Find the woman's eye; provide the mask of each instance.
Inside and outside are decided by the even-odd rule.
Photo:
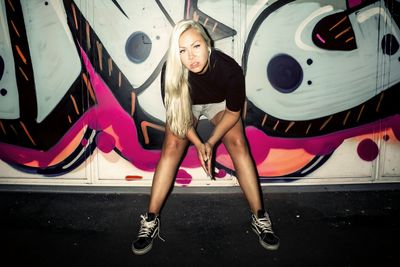
[[[199,48],[201,46],[198,44],[193,47],[195,48]]]
[[[179,52],[180,54],[184,53],[185,50],[180,50]]]

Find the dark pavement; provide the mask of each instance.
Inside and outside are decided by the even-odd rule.
[[[263,188],[265,202],[276,232],[282,240],[278,251],[267,251],[260,246],[256,236],[250,229],[250,215],[247,204],[240,189],[197,190],[189,188],[178,188],[170,195],[162,213],[161,235],[166,241],[156,239],[152,250],[147,255],[135,256],[131,251],[131,243],[138,231],[139,216],[146,211],[149,189],[135,190],[126,189],[107,192],[48,192],[8,189],[0,186],[1,244],[1,266],[224,266],[400,266],[400,190],[398,185],[376,186],[370,185],[356,187],[316,187],[293,187],[276,189],[267,186]]]

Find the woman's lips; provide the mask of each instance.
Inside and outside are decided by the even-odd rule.
[[[199,62],[195,62],[191,64],[190,63],[190,68],[193,69],[197,68],[201,65],[200,64]]]

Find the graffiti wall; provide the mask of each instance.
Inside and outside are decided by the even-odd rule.
[[[186,18],[198,20],[205,26],[216,47],[234,58],[242,67],[245,75],[247,99],[243,114],[248,141],[262,183],[306,184],[384,182],[400,182],[400,118],[399,114],[400,84],[400,2],[393,0],[382,1],[344,0],[271,1],[263,0],[158,0],[154,1],[102,0],[1,0],[0,10],[0,184],[69,184],[149,186],[159,158],[164,135],[165,113],[160,90],[160,76],[165,62],[169,35],[176,22]],[[202,170],[194,147],[190,146],[177,173],[176,184],[183,186],[204,186],[237,185],[231,158],[222,144],[215,151],[215,180],[210,180]],[[201,119],[197,129],[203,139],[213,130],[207,119]]]

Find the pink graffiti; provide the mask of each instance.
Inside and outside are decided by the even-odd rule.
[[[140,169],[147,171],[154,171],[160,156],[160,151],[155,151],[143,149],[138,141],[137,130],[132,118],[120,105],[111,92],[111,91],[99,75],[95,71],[85,52],[81,48],[81,55],[85,66],[88,72],[97,100],[97,105],[89,109],[71,128],[56,145],[47,151],[43,151],[2,143],[0,143],[0,158],[7,162],[11,162],[24,165],[35,161],[40,168],[46,168],[73,140],[77,136],[83,131],[86,126],[99,132],[96,138],[97,147],[106,154],[115,148],[119,149],[123,157]],[[190,147],[185,158],[182,163],[182,167],[194,168],[200,166],[196,151],[193,147]],[[191,176],[185,171],[179,169],[178,176],[182,178],[183,183],[190,183]],[[104,130],[112,128],[115,136],[109,134]],[[88,140],[84,139],[80,142],[83,147],[87,145]]]
[[[289,151],[292,149],[303,149],[311,155],[322,156],[331,154],[347,139],[367,134],[375,133],[387,129],[392,129],[395,138],[400,141],[400,115],[395,115],[390,117],[354,128],[317,137],[303,138],[284,138],[268,136],[262,131],[254,127],[246,127],[245,131],[253,157],[258,168],[262,168],[262,164],[267,157],[271,149],[285,149]],[[362,142],[357,151],[360,158],[368,161],[372,161],[377,157],[379,152],[377,146],[370,142]],[[220,146],[217,150],[216,160],[226,168],[233,170],[234,166],[224,146]]]
[[[115,147],[115,144],[116,142],[113,136],[105,132],[100,132],[96,137],[96,142],[97,146],[102,152],[107,153],[111,152]]]
[[[259,154],[262,150],[265,154],[272,148],[294,149],[301,148],[313,155],[327,155],[335,151],[342,143],[346,139],[391,128],[397,140],[400,140],[400,115],[395,115],[385,119],[344,131],[334,133],[319,137],[314,137],[298,139],[280,138],[268,136],[260,130],[254,127],[246,127],[246,134],[248,138],[250,147],[256,153],[253,153],[256,163],[260,163],[265,157]],[[366,160],[372,160],[376,157],[378,152],[376,144],[372,140],[368,139],[360,143],[358,153],[360,157]],[[221,148],[221,153],[226,153]]]
[[[316,34],[317,38],[323,43],[326,43],[324,39],[318,34]]]
[[[138,168],[145,171],[153,172],[160,157],[160,151],[142,149],[138,139],[136,127],[132,117],[122,108],[98,73],[94,69],[85,52],[81,48],[81,55],[85,66],[88,72],[97,101],[97,105],[90,108],[71,128],[56,145],[47,151],[41,151],[8,144],[0,143],[0,158],[8,162],[24,165],[35,161],[40,168],[46,168],[74,139],[88,127],[97,131],[96,142],[98,149],[107,154],[115,149],[119,150],[122,156]],[[301,148],[313,155],[328,155],[337,149],[345,139],[386,129],[391,128],[396,138],[400,141],[400,115],[395,115],[385,119],[355,128],[334,133],[319,137],[315,137],[296,139],[271,137],[255,127],[246,127],[245,131],[248,138],[250,147],[256,164],[260,164],[266,159],[271,148],[292,149]],[[373,160],[378,155],[377,146],[369,141],[365,141],[359,144],[358,155],[365,160]],[[190,147],[182,163],[181,167],[196,168],[200,166],[195,147]],[[221,144],[216,151],[216,161],[229,169],[234,169],[232,162],[226,160],[229,156],[225,147]],[[190,183],[192,179],[191,175],[181,168],[177,175],[177,182],[184,185]],[[223,169],[216,173],[216,178],[222,178],[227,174]],[[88,140],[84,139],[79,144],[83,147],[88,146]],[[112,134],[106,131],[112,129]]]

